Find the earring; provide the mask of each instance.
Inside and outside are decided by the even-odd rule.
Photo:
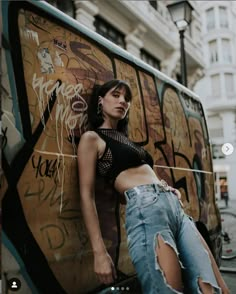
[[[102,113],[102,103],[98,103],[97,108],[97,115],[101,115]]]

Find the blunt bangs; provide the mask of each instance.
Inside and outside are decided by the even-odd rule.
[[[107,93],[108,92],[113,88],[116,90],[119,89],[125,89],[125,94],[126,98],[130,101],[132,100],[132,93],[130,87],[127,82],[122,80],[115,79],[110,81],[109,81],[102,85],[99,90],[98,93],[98,95],[104,97]]]
[[[122,81],[118,81],[120,82],[115,86],[115,90],[125,90],[125,95],[126,99],[130,102],[132,101],[132,94],[131,90],[129,86],[126,82]]]

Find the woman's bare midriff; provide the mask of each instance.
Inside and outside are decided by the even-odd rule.
[[[114,187],[119,194],[123,195],[125,191],[131,188],[141,185],[156,183],[160,183],[160,181],[153,170],[149,165],[145,164],[143,164],[143,165],[125,170],[118,175],[114,183]]]

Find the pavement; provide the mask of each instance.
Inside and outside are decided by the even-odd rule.
[[[226,257],[222,259],[222,261],[220,269],[222,275],[227,285],[231,292],[229,293],[234,294],[236,293],[236,258],[231,258],[232,256],[236,256],[236,199],[234,200],[229,200],[228,206],[226,208],[225,201],[223,200],[217,200],[217,203],[221,213],[221,218],[231,224],[230,225],[229,227],[231,239],[229,243],[225,242],[223,244],[223,253],[222,255]],[[228,216],[227,213],[231,213]]]
[[[228,202],[228,207],[225,206],[225,201],[223,200],[216,200],[216,202],[220,210],[224,210],[229,211],[236,214],[236,199],[229,199]]]
[[[225,203],[225,202],[221,200],[219,201],[218,199],[217,203],[220,210],[222,223],[222,231],[226,230],[229,235],[230,239],[229,243],[228,241],[223,239],[223,251],[222,255],[229,258],[233,256],[236,256],[236,200],[231,200],[226,208]],[[236,258],[231,262],[235,264],[235,268],[236,268]],[[235,263],[234,262],[235,259]]]

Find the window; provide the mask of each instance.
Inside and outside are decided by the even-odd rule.
[[[125,38],[123,34],[118,30],[111,25],[103,19],[99,17],[96,17],[95,22],[94,24],[96,28],[96,32],[98,33],[109,40],[113,42],[121,47],[125,49]]]
[[[214,10],[215,9],[211,8],[207,10],[206,13],[207,26],[207,30],[210,30],[215,28],[215,21]]]
[[[225,82],[226,92],[228,95],[232,95],[234,93],[234,89],[233,74],[229,73],[226,73],[225,76]]]
[[[213,129],[209,129],[209,134],[211,138],[219,138],[223,137],[223,129],[221,128],[217,128]]]
[[[222,43],[223,61],[225,63],[230,63],[232,62],[231,47],[230,40],[228,39],[222,39]]]
[[[219,11],[220,23],[220,27],[223,28],[228,28],[228,24],[227,11],[226,7],[219,7]]]
[[[73,18],[75,18],[75,11],[74,7],[73,2],[72,0],[68,1],[68,0],[67,1],[61,0],[47,0],[48,3],[60,10],[66,14]]]
[[[212,151],[213,159],[220,159],[225,157],[223,153],[222,152],[221,147],[222,149],[222,144],[218,145],[220,144],[213,144],[212,147]]]
[[[158,4],[156,0],[149,0],[150,5],[155,9],[158,10]]]
[[[214,41],[210,41],[209,44],[209,51],[210,63],[214,63],[218,61],[218,57],[217,42],[216,40],[212,40]]]
[[[141,54],[141,59],[148,64],[157,69],[160,70],[160,61],[156,58],[143,49],[141,49],[140,56]]]
[[[213,75],[212,74],[211,79],[212,95],[215,96],[219,96],[220,94],[220,75],[218,74],[215,75]]]

